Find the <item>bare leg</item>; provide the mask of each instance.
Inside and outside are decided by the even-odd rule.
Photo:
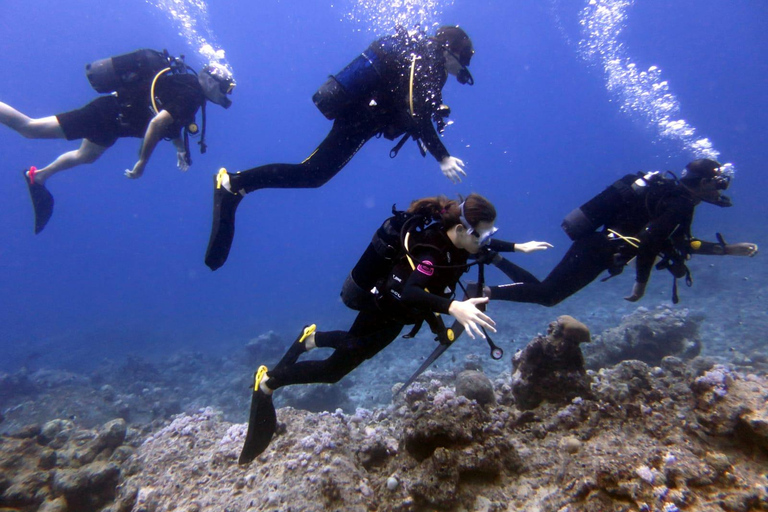
[[[84,138],[79,149],[67,152],[61,155],[49,165],[36,171],[34,178],[36,183],[44,184],[44,182],[54,174],[61,171],[72,168],[79,165],[93,163],[102,155],[107,148],[96,144]]]
[[[33,119],[18,111],[5,103],[0,102],[0,122],[27,138],[36,139],[46,139],[65,138],[65,135],[56,117],[52,116],[37,119]]]

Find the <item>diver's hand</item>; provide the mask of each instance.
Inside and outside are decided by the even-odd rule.
[[[478,286],[478,282],[468,282],[466,286],[466,294],[465,299],[469,297],[475,298],[478,297],[484,297],[490,299],[491,295],[491,291],[490,286],[484,285],[482,295],[479,294]]]
[[[724,255],[743,256],[747,256],[751,257],[755,256],[758,252],[758,248],[757,244],[749,243],[738,243],[734,244],[726,244],[724,247]]]
[[[630,302],[636,302],[641,299],[644,295],[647,283],[635,282],[632,290],[632,294],[628,297],[624,297],[624,299]]]
[[[190,166],[187,160],[187,155],[186,151],[177,151],[177,166],[180,171],[185,172],[189,170]]]
[[[525,254],[529,253],[548,249],[553,247],[553,245],[547,242],[530,241],[525,243],[515,243],[514,248],[516,252],[525,253]]]
[[[495,333],[496,331],[495,327],[496,323],[488,316],[477,308],[477,305],[487,303],[489,299],[485,297],[481,298],[472,298],[462,301],[452,301],[449,307],[448,313],[464,326],[465,330],[470,337],[475,340],[475,333],[484,339],[485,337],[482,331],[481,327],[488,329]]]
[[[127,178],[132,179],[136,179],[140,178],[143,174],[144,170],[146,166],[146,162],[140,160],[134,165],[133,169],[126,169],[124,174]]]
[[[455,157],[449,156],[444,158],[440,162],[440,167],[443,174],[455,184],[462,182],[461,175],[466,177],[466,173],[463,168],[465,162]]]

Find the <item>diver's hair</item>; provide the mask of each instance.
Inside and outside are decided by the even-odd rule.
[[[460,217],[461,213],[460,203],[454,200],[450,200],[445,196],[441,195],[436,197],[423,198],[412,202],[408,210],[409,213],[416,213],[435,220],[441,222],[446,230],[461,223]],[[464,200],[464,215],[470,226],[475,227],[482,222],[494,222],[497,214],[494,206],[485,198],[473,192]]]

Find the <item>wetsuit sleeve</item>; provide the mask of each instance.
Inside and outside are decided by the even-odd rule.
[[[693,213],[693,207],[689,201],[679,197],[673,197],[666,201],[662,213],[652,218],[639,238],[641,242],[637,257],[636,281],[640,283],[647,283],[657,256],[670,242],[670,238],[679,230],[688,231]]]
[[[438,284],[437,275],[442,269],[434,268],[428,265],[439,261],[438,256],[434,251],[424,251],[416,254],[416,259],[422,263],[415,261],[416,269],[412,271],[405,284],[402,293],[402,302],[407,306],[422,310],[448,314],[448,310],[452,300],[432,293]]]
[[[488,246],[492,251],[501,252],[515,252],[515,243],[497,239],[492,238]]]
[[[450,156],[450,154],[444,145],[431,120],[428,118],[422,121],[421,136],[426,148],[429,152],[438,162]]]

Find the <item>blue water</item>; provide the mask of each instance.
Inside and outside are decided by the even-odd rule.
[[[238,211],[237,237],[228,263],[214,274],[202,263],[210,227],[212,174],[222,165],[233,171],[273,161],[298,162],[307,156],[331,128],[310,99],[327,75],[338,71],[387,26],[387,21],[348,1],[231,1],[210,3],[202,33],[217,48],[223,48],[238,82],[230,110],[209,106],[208,154],[193,153],[194,165],[186,175],[176,170],[174,149],[167,142],[157,149],[143,178],[130,182],[121,172],[135,163],[140,140],[123,138],[94,165],[60,173],[47,183],[57,202],[54,217],[41,235],[33,235],[33,214],[20,170],[30,165],[43,166],[78,142],[28,140],[0,126],[0,371],[13,371],[24,365],[81,369],[131,353],[157,357],[182,348],[218,353],[238,347],[270,328],[291,335],[311,321],[325,329],[344,329],[354,316],[337,300],[341,284],[393,202],[404,208],[411,199],[429,195],[480,192],[496,203],[500,237],[518,241],[547,240],[556,245],[552,251],[518,260],[541,276],[558,261],[569,244],[558,226],[564,215],[627,171],[681,168],[694,157],[680,139],[666,138],[640,113],[622,110],[618,94],[608,91],[602,64],[584,59],[579,19],[588,1],[439,1],[432,22],[461,25],[472,37],[477,52],[471,67],[477,85],[468,88],[450,80],[443,93],[455,122],[444,135],[447,148],[467,163],[468,178],[459,186],[449,184],[431,157],[422,158],[411,142],[394,161],[387,156],[393,142],[373,139],[332,182],[317,190],[266,190],[248,196]],[[730,192],[736,206],[726,211],[705,204],[698,209],[695,233],[710,240],[720,230],[730,239],[768,244],[765,225],[768,116],[768,4],[749,0],[637,0],[625,9],[627,20],[619,38],[627,57],[643,69],[657,65],[680,106],[679,115],[739,170]],[[197,42],[182,34],[174,19],[155,5],[137,0],[117,3],[92,0],[36,1],[4,0],[0,22],[0,100],[36,118],[80,107],[95,96],[82,71],[87,62],[143,47],[166,48],[198,67]],[[765,303],[765,256],[739,261],[751,284],[724,282],[697,291],[732,298],[729,286],[740,286],[734,299],[750,307]],[[629,273],[609,284],[593,283],[587,296],[599,306],[611,308],[596,286],[631,289]],[[648,296],[643,303],[649,307],[669,297]]]

